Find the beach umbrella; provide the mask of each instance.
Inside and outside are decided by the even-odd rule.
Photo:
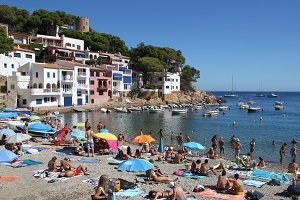
[[[140,135],[136,137],[131,140],[132,142],[141,143],[147,142],[148,143],[155,141],[155,139],[149,135]]]
[[[189,143],[185,143],[184,142],[183,147],[188,147],[190,149],[198,149],[203,150],[206,148],[204,147],[200,144],[196,142],[187,142]]]
[[[86,141],[87,139],[85,135],[85,131],[82,131],[78,129],[75,129],[70,133],[71,137],[72,137],[77,139]]]
[[[46,118],[53,118],[57,116],[53,114],[51,113],[47,115]]]
[[[1,129],[0,132],[1,133],[4,135],[6,135],[11,136],[16,135],[15,131],[11,129],[7,129],[9,128],[5,129]]]
[[[74,126],[81,127],[85,127],[85,123],[83,122],[78,123],[74,124]]]
[[[117,150],[118,150],[118,144],[117,140],[106,140],[106,141],[111,148]]]
[[[129,171],[146,171],[150,169],[154,168],[154,165],[148,161],[143,159],[132,158],[128,160],[126,160],[124,161],[119,164],[118,165],[118,169],[121,169]]]
[[[117,140],[117,138],[114,134],[110,133],[98,133],[94,135],[96,138],[104,139],[109,140]]]
[[[40,120],[40,117],[35,115],[33,115],[29,117],[31,119],[29,120],[35,121],[36,120]]]
[[[18,133],[18,134],[11,136],[8,138],[7,143],[17,143],[25,141],[30,139],[31,137],[30,135],[26,134]]]
[[[158,148],[158,152],[163,153],[164,153],[164,143],[162,138],[160,138],[159,147]]]
[[[13,161],[19,157],[16,154],[9,150],[3,149],[1,150],[0,151],[0,163],[8,163]]]

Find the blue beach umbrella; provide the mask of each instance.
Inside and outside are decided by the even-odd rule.
[[[11,136],[16,135],[15,131],[11,129],[1,129],[0,132],[1,133],[4,135],[6,135]]]
[[[189,143],[185,143],[184,142],[183,147],[188,147],[190,149],[198,149],[203,150],[206,148],[204,147],[200,144],[195,142],[187,142]]]
[[[101,132],[105,133],[103,132],[109,133],[109,130],[105,128],[104,128],[100,130],[100,134]]]
[[[154,168],[154,165],[149,162],[149,161],[141,159],[134,158],[130,158],[132,159],[126,160],[124,161],[119,164],[118,165],[118,169],[122,169],[128,171],[146,171],[150,169]]]
[[[164,151],[164,143],[162,138],[160,138],[159,147],[158,148],[158,152],[163,153]]]
[[[0,151],[0,163],[8,163],[13,161],[19,157],[16,154],[9,150],[3,149],[1,150]]]

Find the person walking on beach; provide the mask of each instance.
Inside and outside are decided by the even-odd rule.
[[[94,139],[94,133],[91,129],[91,126],[90,126],[88,127],[87,128],[86,135],[87,141],[88,157],[90,156],[90,149],[92,153],[92,157],[94,157],[94,142],[93,137]]]
[[[182,147],[183,141],[183,136],[181,131],[177,137],[178,147]]]
[[[298,149],[296,145],[294,144],[295,145],[291,148],[290,152],[291,156],[292,159],[296,159],[297,157],[297,153]]]
[[[224,156],[225,152],[225,149],[224,144],[225,146],[225,142],[223,138],[224,137],[220,137],[219,141],[220,155],[223,154]]]
[[[240,150],[240,149],[242,146],[239,139],[237,137],[235,144],[234,142],[235,154],[235,159],[238,155],[239,158]]]
[[[250,153],[253,154],[255,145],[256,145],[256,143],[254,139],[253,138],[250,142]]]
[[[282,164],[283,158],[285,156],[286,148],[288,144],[286,141],[281,147],[280,150],[280,164]]]

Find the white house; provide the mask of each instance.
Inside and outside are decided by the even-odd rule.
[[[61,70],[67,70],[70,68],[54,64],[36,63],[27,63],[19,68],[17,72],[14,72],[14,75],[8,78],[7,84],[10,91],[11,92],[17,93],[17,107],[31,107],[54,106],[63,106],[63,100],[61,97],[60,82],[60,78]]]
[[[3,54],[0,54],[0,75],[7,76],[12,76],[13,72],[16,72],[19,67],[27,63],[31,62],[35,62],[35,52],[30,50],[18,48],[14,48],[16,49],[12,52],[8,52]]]
[[[168,96],[172,94],[180,92],[180,77],[178,73],[162,72],[156,72],[153,77],[151,81],[151,84],[155,86],[158,90],[159,94],[159,96],[165,98],[163,99],[167,99]]]
[[[72,103],[75,105],[84,105],[88,103],[89,103],[90,79],[90,73],[89,66],[84,64],[79,63],[74,61],[70,61],[60,60],[56,62],[56,64],[67,67],[73,70],[73,84],[74,90],[73,88]],[[67,73],[66,71],[66,75],[62,73],[62,75],[67,77]],[[71,101],[70,97],[67,101]],[[64,84],[64,82],[61,83]],[[71,73],[70,76],[71,78]]]

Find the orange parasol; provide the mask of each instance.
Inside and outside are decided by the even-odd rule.
[[[131,140],[133,142],[140,143],[147,142],[149,143],[155,141],[155,139],[149,135],[140,135],[136,137]]]

